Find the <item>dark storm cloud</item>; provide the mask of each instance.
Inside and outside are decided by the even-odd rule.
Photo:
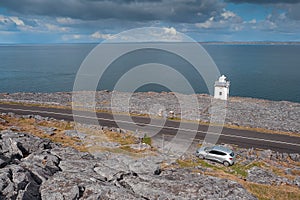
[[[25,15],[36,15],[60,17],[68,17],[76,19],[88,20],[111,19],[123,19],[131,21],[150,21],[161,20],[173,22],[182,22],[191,23],[204,21],[208,19],[209,17],[217,15],[222,12],[225,5],[222,1],[218,0],[140,0],[118,0],[114,1],[110,0],[67,0],[21,0],[23,1],[15,0],[0,0],[0,7],[5,7],[8,11]]]
[[[280,5],[279,8],[282,9],[286,10],[287,12],[287,17],[291,18],[289,19],[300,20],[300,3],[294,5],[292,6],[284,4],[286,5]]]
[[[300,0],[226,0],[226,2],[230,2],[238,4],[238,3],[242,3],[259,4],[293,4],[300,3]]]

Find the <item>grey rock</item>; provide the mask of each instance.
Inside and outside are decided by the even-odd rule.
[[[132,191],[137,194],[146,199],[256,199],[242,188],[242,186],[235,182],[224,179],[208,176],[197,174],[183,170],[173,170],[171,171],[163,171],[160,176],[144,176],[142,179],[138,176],[130,174],[124,175],[122,180],[120,180],[120,184],[125,188]]]
[[[37,137],[27,134],[23,133],[19,133],[11,131],[2,131],[0,133],[2,137],[2,141],[4,145],[8,145],[9,146],[7,141],[11,140],[10,139],[16,142],[18,147],[22,152],[22,153],[26,155],[32,153],[30,152],[35,152],[42,151],[45,149],[50,149],[54,147],[52,146],[56,146],[55,144],[51,143],[49,139],[41,139]]]
[[[76,199],[82,198],[83,199],[135,199],[135,196],[132,195],[127,191],[117,187],[113,184],[100,180],[96,179],[92,176],[95,174],[89,174],[88,172],[79,174],[73,173],[63,172],[59,172],[52,177],[47,181],[42,184],[41,189],[41,193],[42,199]]]
[[[39,186],[36,184],[29,182],[26,186],[24,190],[19,190],[18,192],[18,196],[17,194],[16,200],[26,200],[41,199],[40,197],[39,190]]]
[[[2,168],[6,166],[7,164],[7,162],[8,158],[6,158],[0,155],[0,168]]]
[[[79,132],[76,130],[67,130],[63,133],[66,135],[72,137],[76,137],[82,140],[86,138],[86,134],[81,132]]]
[[[289,154],[290,159],[294,161],[299,162],[300,160],[300,155],[296,153],[293,153]]]
[[[115,180],[119,178],[120,174],[125,173],[130,173],[130,170],[127,163],[125,162],[129,162],[131,161],[130,157],[126,156],[123,156],[126,158],[124,159],[121,157],[115,156],[115,157],[105,160],[101,161],[101,163],[98,162],[94,167],[94,172],[105,178],[107,181],[111,181]],[[127,161],[124,160],[127,159]]]
[[[141,151],[151,149],[151,146],[147,144],[143,143],[138,143],[140,144],[133,144],[129,145],[130,147],[131,148],[135,150],[140,150]]]
[[[65,185],[62,187],[58,185],[60,184],[56,179],[55,182],[51,183],[50,187],[44,186],[42,186],[41,191],[41,195],[42,199],[48,200],[51,199],[56,200],[54,199],[68,200],[68,199],[72,200],[79,199],[79,187],[78,189],[77,185]],[[42,188],[45,187],[46,187],[46,189]]]
[[[2,169],[0,169],[0,193],[2,196],[2,198],[7,199],[40,199],[39,190],[39,184],[29,171],[17,165],[11,165],[6,168]]]
[[[4,119],[0,118],[0,124],[4,124],[3,125],[7,123],[9,123]]]
[[[60,146],[56,146],[50,150],[50,153],[53,155],[57,156],[61,160],[65,161],[66,160],[81,160],[82,158],[89,159],[94,159],[92,155],[88,153],[84,152],[80,152],[77,150],[70,147],[63,147],[63,148]]]
[[[283,161],[287,161],[287,160],[289,156],[289,154],[287,153],[282,153],[282,159]]]
[[[23,115],[22,118],[26,119],[30,119],[35,117],[32,115]]]
[[[115,142],[110,142],[106,141],[108,142],[97,142],[96,145],[99,146],[107,148],[119,148],[121,145],[119,143]]]
[[[4,169],[0,169],[0,191],[1,191],[0,195],[1,199],[5,199],[5,197],[10,198],[16,196],[16,192],[14,190],[14,186],[12,180],[12,174],[10,170],[11,169],[5,168]]]
[[[277,151],[274,155],[275,158],[279,160],[284,160],[283,154],[278,152]]]
[[[20,149],[21,144],[14,140],[15,139],[9,138],[4,138],[2,142],[2,151],[4,155],[5,156],[10,158],[13,159],[15,158],[20,159],[23,157],[23,153]]]
[[[28,169],[36,176],[41,180],[44,181],[57,172],[61,170],[59,166],[60,160],[57,156],[53,155],[48,152],[45,151],[38,154],[34,153],[30,154],[29,156],[24,159],[22,159],[22,163],[20,163],[20,166],[22,166],[27,169]]]
[[[300,189],[300,176],[297,176],[294,180],[294,182],[293,180],[294,185],[298,186]]]
[[[83,194],[82,199],[92,200],[97,199],[109,200],[109,199],[113,200],[115,199],[126,200],[128,199],[133,200],[137,200],[137,199],[141,200],[143,198],[138,198],[137,195],[134,194],[125,189],[122,188],[109,186],[97,183],[98,184],[89,184],[85,185],[85,191]]]
[[[291,175],[292,173],[292,169],[291,168],[287,168],[284,170],[287,175]]]
[[[261,159],[271,159],[272,155],[272,151],[270,150],[262,150],[264,151],[260,151],[259,154],[258,158]]]
[[[112,168],[105,166],[95,166],[94,170],[95,172],[96,173],[101,176],[104,177],[104,180],[109,181],[113,181],[115,179],[115,175],[119,172],[113,168]]]
[[[275,183],[276,178],[275,174],[269,171],[267,171],[261,168],[255,166],[248,170],[247,181],[252,182],[263,184],[271,185],[274,181]]]
[[[58,130],[54,127],[50,127],[38,126],[36,127],[38,128],[44,132],[46,134],[51,136],[55,134],[54,131]]]
[[[13,176],[12,179],[15,186],[15,188],[18,193],[17,199],[40,199],[39,190],[39,182],[36,182],[37,178],[33,177],[29,170],[23,168],[19,166],[15,166],[11,168]]]
[[[44,119],[42,116],[38,115],[34,115],[33,118],[39,121],[45,120]]]
[[[143,158],[142,158],[138,160],[134,160],[130,162],[128,166],[129,166],[130,171],[135,172],[142,175],[143,174],[152,174],[156,171],[155,170],[159,168],[161,163],[164,161],[163,157],[155,156],[148,156]]]
[[[15,117],[17,115],[15,113],[9,112],[6,114],[10,117]]]
[[[286,184],[293,185],[293,182],[288,179],[284,177],[281,177],[276,175],[272,172],[255,166],[248,170],[248,174],[246,180],[250,182],[253,182],[261,184],[272,185],[277,185]]]
[[[73,173],[59,172],[61,173],[56,174],[50,179],[46,182],[42,184],[41,189],[41,193],[42,199],[80,199],[78,198],[85,199],[136,199],[134,195],[130,194],[128,191],[123,189],[124,188],[119,188],[112,184],[94,179],[90,177],[93,175],[86,173],[79,176]]]

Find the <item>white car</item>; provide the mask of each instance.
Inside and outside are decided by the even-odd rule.
[[[222,146],[214,146],[210,147],[203,147],[199,148],[196,152],[196,156],[202,159],[207,159],[219,162],[227,166],[233,165],[235,161],[235,154],[232,150]]]

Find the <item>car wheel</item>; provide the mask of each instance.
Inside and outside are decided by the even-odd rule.
[[[205,159],[206,158],[202,155],[197,156],[201,159]]]
[[[223,165],[227,167],[230,166],[230,163],[226,161],[225,162],[224,160]]]

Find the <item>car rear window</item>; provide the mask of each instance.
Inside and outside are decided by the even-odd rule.
[[[232,153],[228,154],[232,157],[234,156],[234,152],[230,152]]]

